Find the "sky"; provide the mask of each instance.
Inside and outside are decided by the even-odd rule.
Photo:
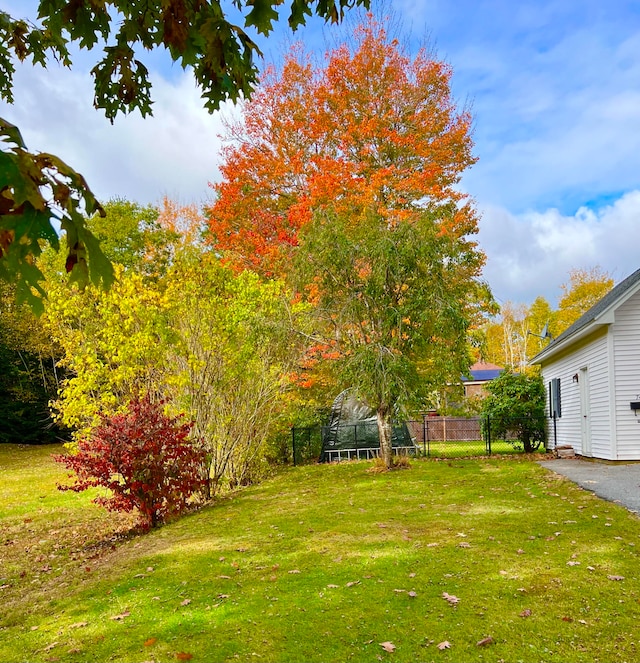
[[[488,257],[483,275],[498,302],[530,303],[541,294],[555,306],[570,269],[600,267],[618,282],[640,266],[640,2],[621,0],[386,0],[372,0],[372,9],[383,15],[390,13],[414,52],[426,39],[453,69],[452,90],[459,105],[470,104],[473,114],[476,163],[462,178],[461,188],[473,198],[481,215],[478,243]],[[83,174],[100,200],[118,197],[156,204],[166,195],[181,203],[205,203],[213,196],[208,183],[218,181],[224,119],[239,112],[230,105],[209,116],[190,75],[158,53],[147,62],[153,76],[154,117],[143,119],[138,115],[118,116],[113,125],[93,106],[92,82],[88,72],[98,56],[82,53],[70,71],[51,63],[48,67],[17,66],[12,107],[0,101],[0,116],[19,126],[29,149],[55,153]],[[278,61],[296,38],[321,57],[328,41],[340,40],[340,28],[325,28],[318,19],[292,37],[283,21],[268,39],[257,38],[267,61]],[[35,15],[35,0],[0,0],[0,9],[16,16]]]

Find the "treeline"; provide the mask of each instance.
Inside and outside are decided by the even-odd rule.
[[[499,315],[489,320],[483,325],[477,338],[478,355],[485,361],[520,371],[526,371],[530,360],[548,344],[550,338],[556,338],[604,296],[614,285],[614,279],[598,266],[588,269],[574,269],[570,271],[567,282],[560,286],[561,295],[555,310],[543,296],[537,297],[531,305],[508,303],[502,305]],[[541,338],[545,330],[549,336]]]

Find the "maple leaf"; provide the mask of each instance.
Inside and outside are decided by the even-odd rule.
[[[144,646],[147,647],[153,646],[157,641],[157,638],[151,637],[153,638],[150,638],[143,643]]]
[[[447,592],[443,592],[442,597],[443,598],[448,601],[451,605],[455,605],[459,603],[460,599],[457,597],[453,595],[448,594]]]
[[[476,646],[481,647],[489,645],[494,643],[494,639],[490,636],[487,636],[476,643]]]
[[[450,642],[445,640],[437,645],[437,646],[439,650],[443,650],[451,648],[451,644]]]
[[[396,648],[396,646],[392,643],[388,641],[386,641],[382,643],[379,643],[380,645],[385,651],[390,652],[394,652]]]

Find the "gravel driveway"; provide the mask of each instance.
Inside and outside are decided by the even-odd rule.
[[[555,459],[548,461],[540,461],[540,465],[561,475],[566,477],[583,488],[591,491],[601,498],[623,505],[632,512],[640,514],[640,463],[618,464],[610,464],[578,459]]]

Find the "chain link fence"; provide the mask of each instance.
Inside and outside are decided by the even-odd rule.
[[[491,421],[489,417],[456,417],[426,416],[420,421],[409,421],[401,426],[394,427],[394,453],[435,458],[447,458],[485,456],[496,454],[516,454],[524,452],[524,445],[520,442],[516,431],[512,430],[499,437],[492,432]],[[340,436],[330,436],[328,427],[292,428],[292,452],[294,465],[312,462],[329,462],[345,460],[374,458],[380,454],[376,424],[348,424],[340,427]]]

